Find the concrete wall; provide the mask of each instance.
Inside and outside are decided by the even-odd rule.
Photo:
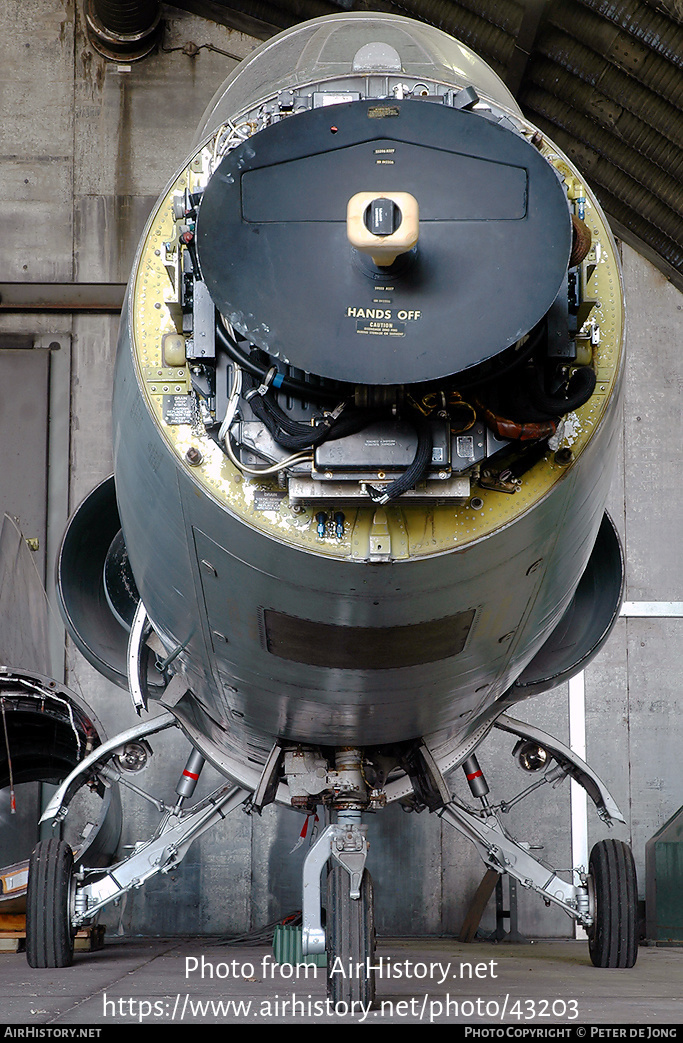
[[[5,0],[0,13],[1,180],[2,280],[124,282],[151,203],[184,158],[201,112],[235,61],[203,45],[246,56],[257,41],[169,7],[161,50],[138,64],[122,69],[95,55],[84,36],[80,5],[71,0]],[[624,273],[629,314],[630,344],[622,451],[610,508],[626,545],[628,601],[683,601],[683,556],[680,551],[683,494],[680,481],[683,298],[648,262],[624,247]],[[644,844],[681,803],[683,794],[682,732],[676,714],[683,619],[620,619],[608,645],[585,675],[587,758],[611,788],[628,821],[615,834],[632,841],[644,895]],[[300,872],[305,846],[291,855],[302,821],[298,815],[268,808],[260,819],[239,813],[195,845],[178,871],[131,895],[107,920],[124,933],[241,933],[300,907]],[[111,469],[110,403],[117,320],[114,316],[0,314],[0,335],[26,333],[62,347],[53,362],[53,444],[48,549],[50,555],[67,515]],[[376,881],[379,931],[386,934],[456,933],[484,869],[475,851],[436,816],[407,815],[395,806],[372,818],[371,868]],[[572,862],[568,783],[535,795],[510,815],[510,830],[559,867]],[[128,695],[103,681],[69,645],[66,656],[66,681],[92,705],[110,735],[136,722]],[[151,792],[170,798],[189,749],[181,735],[154,740],[155,757],[145,779]],[[479,753],[490,782],[511,796],[528,781],[508,757],[514,742],[496,733]],[[518,708],[517,715],[568,740],[567,686]],[[568,919],[533,896],[520,895],[520,928],[530,934],[550,936],[572,933]],[[126,793],[123,845],[147,838],[157,818],[153,809]],[[589,808],[590,842],[605,834]],[[190,41],[201,48],[192,58],[181,49]],[[214,775],[202,783],[204,791],[220,780]],[[483,926],[494,926],[490,908]]]

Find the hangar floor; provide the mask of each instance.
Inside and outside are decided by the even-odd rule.
[[[287,977],[273,961],[270,946],[221,945],[210,938],[109,940],[99,952],[76,955],[72,968],[42,971],[29,969],[23,954],[0,954],[0,1023],[49,1026],[146,1024],[167,1027],[173,1022],[191,1024],[335,1022],[452,1023],[493,1026],[596,1025],[683,1025],[683,949],[641,947],[634,970],[596,970],[590,963],[585,942],[543,941],[525,945],[478,943],[466,945],[447,939],[396,939],[379,941],[376,962],[383,969],[377,981],[377,1005],[371,1012],[357,1011],[351,1016],[325,1011],[325,971],[316,968]]]

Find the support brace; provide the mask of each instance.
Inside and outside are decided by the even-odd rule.
[[[215,791],[186,813],[171,811],[165,815],[154,837],[140,846],[126,859],[105,871],[83,869],[79,875],[87,882],[88,876],[97,877],[92,881],[77,885],[75,905],[77,911],[73,920],[74,926],[87,923],[105,906],[133,888],[141,885],[158,872],[167,873],[181,862],[192,842],[247,799],[250,794],[239,787],[227,785]]]
[[[129,638],[127,653],[127,673],[132,702],[138,715],[148,707],[147,687],[144,678],[147,667],[148,656],[145,652],[145,644],[147,639],[152,632],[152,628],[142,601],[140,601],[135,612]]]
[[[538,892],[543,898],[560,906],[573,918],[586,926],[592,925],[592,917],[588,914],[587,887],[571,884],[558,877],[553,869],[546,867],[506,833],[495,815],[483,817],[451,803],[439,812],[440,816],[474,844],[486,865],[500,873],[509,873],[525,888]]]
[[[624,819],[616,803],[605,785],[593,770],[573,751],[553,736],[538,728],[502,714],[495,721],[496,728],[533,741],[544,747],[553,757],[562,768],[584,788],[595,804],[598,816],[610,827],[614,822],[624,823]]]

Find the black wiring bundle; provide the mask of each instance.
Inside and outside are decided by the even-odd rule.
[[[266,427],[276,442],[285,448],[296,451],[315,447],[328,440],[340,438],[360,431],[379,417],[377,411],[361,410],[343,411],[337,416],[334,412],[323,415],[320,423],[314,427],[293,419],[283,411],[268,388],[262,394],[260,389],[266,386],[263,382],[259,385],[258,380],[246,372],[243,376],[243,389],[242,394],[256,416]]]
[[[266,376],[261,383],[250,372],[243,375],[243,396],[256,416],[264,425],[277,443],[285,448],[295,451],[316,447],[329,440],[339,439],[362,430],[384,416],[379,410],[342,410],[324,414],[316,427],[292,419],[284,412],[270,392]],[[411,488],[424,476],[431,461],[432,451],[432,433],[430,424],[421,414],[416,413],[410,418],[417,431],[417,447],[414,459],[404,473],[382,490],[366,484],[367,492],[374,503],[383,504],[395,499]]]
[[[312,399],[339,402],[342,398],[351,396],[353,392],[351,385],[324,383],[317,383],[301,381],[291,376],[279,374],[278,386],[281,390],[295,397],[308,401]],[[242,370],[256,378],[260,383],[264,382],[269,366],[260,364],[254,357],[254,353],[244,349],[219,321],[216,327],[218,340],[230,358],[240,366]]]

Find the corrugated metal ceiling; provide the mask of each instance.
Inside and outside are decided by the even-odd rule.
[[[679,289],[683,289],[683,28],[683,0],[447,0],[368,0],[334,3],[327,0],[178,0],[173,5],[265,38],[299,21],[343,10],[382,10],[411,16],[450,32],[486,59],[513,90],[527,116],[571,156],[592,185],[611,221],[616,234],[648,256]]]

